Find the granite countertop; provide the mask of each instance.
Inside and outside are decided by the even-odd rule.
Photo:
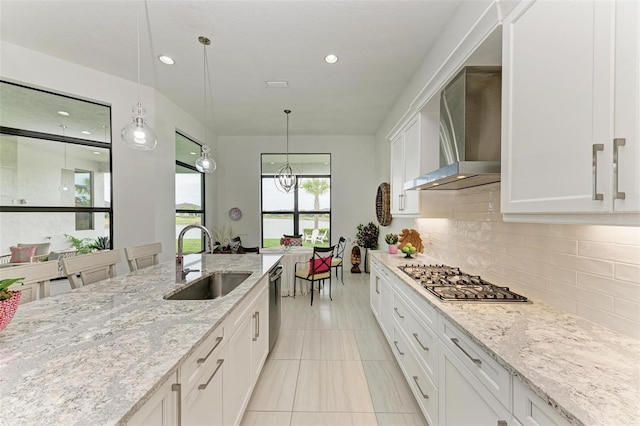
[[[417,284],[396,267],[410,263],[441,263],[422,254],[410,262],[401,256],[378,252],[373,255],[391,269],[404,282],[453,323],[461,328],[495,360],[520,379],[533,391],[552,406],[572,424],[585,425],[640,425],[640,341],[541,303],[512,303],[492,304],[443,302]]]
[[[2,422],[13,425],[107,425],[126,421],[180,365],[278,261],[281,255],[250,255],[193,255],[185,257],[185,266],[203,271],[189,274],[187,281],[215,271],[235,271],[252,272],[251,276],[228,295],[218,299],[197,301],[169,301],[162,298],[186,284],[175,284],[175,262],[171,261],[80,288],[65,294],[21,305],[8,327],[0,333],[0,394],[2,398]]]

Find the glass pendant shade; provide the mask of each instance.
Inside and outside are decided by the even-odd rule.
[[[152,128],[147,125],[144,116],[145,111],[140,102],[139,101],[133,109],[134,116],[132,117],[133,121],[122,129],[121,134],[121,138],[128,147],[133,149],[146,151],[155,149],[157,142],[157,138],[155,133]]]
[[[202,173],[211,173],[216,170],[217,165],[215,161],[210,157],[210,148],[206,145],[202,145],[202,152],[201,157],[196,160],[195,166],[198,171]]]

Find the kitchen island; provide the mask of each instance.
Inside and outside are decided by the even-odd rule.
[[[20,306],[11,323],[0,335],[0,392],[3,402],[2,425],[108,425],[126,422],[180,366],[234,309],[280,259],[280,255],[192,255],[185,257],[185,267],[203,271],[189,274],[187,281],[218,271],[251,272],[250,276],[232,292],[218,299],[189,301],[166,300],[162,297],[174,293],[186,283],[175,283],[175,262],[171,261],[74,290],[68,293]]]
[[[418,350],[422,350],[428,336],[423,330],[432,329],[434,333],[425,364],[417,357],[411,358],[434,370],[420,377],[423,390],[432,384],[431,402],[439,392],[440,402],[430,407],[436,424],[448,424],[446,399],[452,396],[457,400],[453,408],[459,407],[478,416],[469,398],[460,401],[460,392],[442,392],[452,372],[453,358],[460,356],[459,370],[466,377],[475,374],[481,379],[475,381],[479,395],[492,400],[498,416],[511,424],[510,416],[525,424],[621,425],[640,425],[640,341],[541,303],[496,303],[441,301],[397,267],[409,264],[437,264],[441,262],[424,255],[408,260],[399,255],[374,252],[374,263],[389,279],[385,289],[375,278],[376,271],[372,269],[372,294],[379,297],[379,304],[376,308],[372,297],[372,306],[384,332],[393,335],[390,344],[401,366],[404,353],[412,351],[411,345],[422,339]],[[408,313],[413,313],[423,326],[419,335],[410,333],[403,347],[403,328],[412,327]],[[540,414],[536,407],[548,410],[558,421],[548,420],[536,423],[535,416]],[[534,395],[526,404],[523,396]],[[475,423],[482,423],[477,416]]]

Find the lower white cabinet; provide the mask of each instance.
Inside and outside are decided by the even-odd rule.
[[[516,421],[525,426],[551,426],[568,425],[569,423],[556,412],[546,403],[532,391],[524,385],[519,378],[514,377],[513,382],[513,413]]]
[[[381,275],[378,263],[373,259],[371,261],[370,284],[370,305],[373,313],[375,317],[379,320],[380,310],[380,301],[381,297],[380,288]]]
[[[144,405],[134,414],[128,422],[129,425],[154,426],[172,426],[180,424],[179,415],[179,403],[180,387],[175,372],[170,378],[166,380]]]
[[[207,366],[197,378],[193,387],[186,390],[186,394],[183,394],[182,411],[182,425],[188,426],[191,425],[195,426],[200,425],[220,426],[223,425],[223,401],[224,379],[228,364],[224,365],[228,361],[227,352],[228,346],[226,344],[210,356],[210,361],[207,362]]]

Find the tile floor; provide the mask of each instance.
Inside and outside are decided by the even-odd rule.
[[[279,338],[265,365],[243,418],[242,425],[277,426],[324,425],[427,425],[418,406],[369,307],[369,274],[355,274],[345,271],[344,285],[334,278],[332,291],[333,301],[329,300],[327,287],[320,296],[314,295],[314,305],[310,306],[309,295],[283,298],[282,309],[282,323]]]

